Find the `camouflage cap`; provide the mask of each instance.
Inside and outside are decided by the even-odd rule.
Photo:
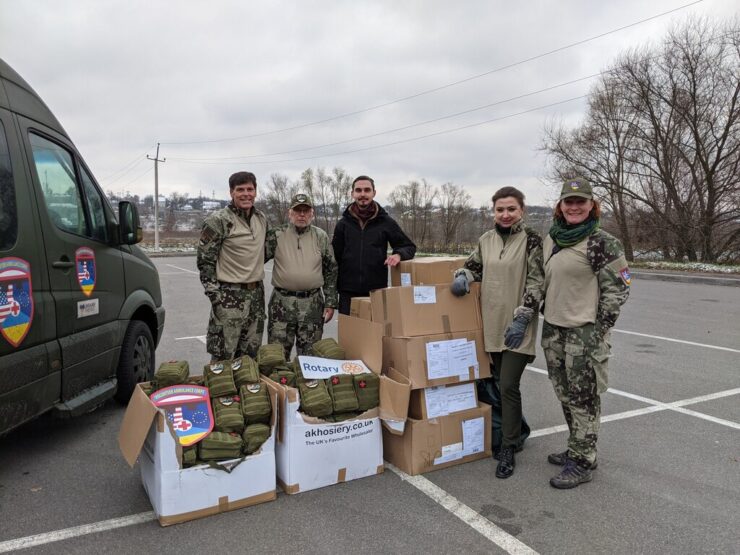
[[[593,194],[591,184],[584,178],[578,177],[565,181],[562,186],[561,194],[558,200],[562,200],[569,197],[578,197],[588,199],[593,199]]]
[[[302,193],[298,193],[292,197],[290,205],[290,209],[294,209],[299,206],[304,205],[313,208],[313,203],[310,197],[306,194]]]

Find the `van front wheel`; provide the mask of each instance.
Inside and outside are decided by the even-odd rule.
[[[117,373],[118,388],[115,397],[119,402],[124,403],[128,402],[137,384],[152,380],[154,374],[155,350],[153,338],[149,327],[143,322],[139,320],[132,320],[127,328],[122,345]]]

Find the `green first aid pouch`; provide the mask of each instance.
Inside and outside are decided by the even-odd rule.
[[[302,374],[298,357],[297,355],[290,364],[290,368],[294,373],[296,377],[296,380],[301,379],[302,379]]]
[[[256,361],[249,356],[245,355],[230,362],[236,388],[238,389],[243,385],[247,383],[254,383],[259,382],[260,376],[259,369]]]
[[[326,416],[326,420],[332,422],[341,422],[355,418],[362,413],[352,412],[347,413],[333,414],[327,417]]]
[[[209,394],[212,399],[225,396],[232,396],[237,394],[237,389],[235,384],[232,370],[229,362],[215,362],[210,364],[205,365],[203,375],[204,375],[205,385],[209,390]]]
[[[272,407],[269,392],[266,386],[262,383],[254,383],[241,386],[240,391],[241,407],[246,425],[248,426],[254,423],[260,423],[269,424],[272,412]]]
[[[241,411],[240,397],[235,395],[233,396],[226,396],[213,399],[212,402],[213,413],[215,422],[214,429],[220,432],[234,432],[241,433],[244,429],[244,417]]]
[[[195,465],[197,460],[197,446],[192,446],[190,447],[183,447],[182,452],[182,460],[183,468],[191,467]]]
[[[286,364],[284,349],[282,345],[278,344],[267,344],[259,347],[257,355],[257,361],[260,371],[264,374],[269,375],[274,369],[278,365]]]
[[[370,409],[375,408],[379,405],[379,392],[380,380],[378,375],[371,372],[367,373],[357,374],[353,375],[353,383],[355,392],[358,402],[358,410],[363,412]]]
[[[296,387],[296,376],[294,372],[287,366],[279,366],[270,374],[269,378],[274,381],[282,385],[290,387]]]
[[[300,394],[301,402],[301,411],[310,416],[321,418],[328,416],[333,412],[333,407],[332,400],[324,380],[306,380],[302,378],[298,378],[297,383]]]
[[[346,360],[346,355],[345,350],[332,338],[325,338],[318,341],[312,345],[312,351],[314,356],[337,360]]]
[[[240,434],[221,432],[212,432],[200,441],[198,449],[199,460],[207,461],[211,461],[233,459],[241,457],[241,451],[242,439]]]
[[[270,436],[271,431],[269,425],[260,423],[255,423],[247,426],[244,431],[242,437],[242,450],[245,455],[250,455],[259,450],[259,449]]]
[[[155,373],[152,382],[152,386],[155,391],[169,386],[186,383],[189,376],[189,365],[187,361],[176,361],[172,360],[161,364]]]
[[[347,374],[337,374],[328,379],[327,383],[333,406],[333,413],[344,413],[357,411],[359,406],[353,383],[353,375]]]

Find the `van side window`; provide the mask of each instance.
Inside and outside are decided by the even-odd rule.
[[[104,204],[104,201],[89,175],[84,168],[80,165],[80,171],[84,192],[85,200],[90,218],[90,236],[95,239],[106,242],[108,237]]]
[[[15,188],[10,161],[10,154],[4,128],[2,122],[0,122],[0,251],[4,251],[9,249],[15,245],[17,238],[17,216],[15,192]]]
[[[76,181],[74,166],[71,154],[59,145],[37,135],[30,133],[30,139],[37,173],[49,215],[56,226],[63,230],[80,235],[87,235],[83,209]]]

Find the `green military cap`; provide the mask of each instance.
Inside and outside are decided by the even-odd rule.
[[[587,199],[593,199],[593,194],[591,184],[584,178],[579,177],[567,180],[563,183],[560,196],[559,201],[569,197],[579,197]]]
[[[292,197],[290,207],[291,209],[295,209],[297,207],[303,205],[313,208],[313,203],[310,197],[306,194],[302,193],[298,193]]]

